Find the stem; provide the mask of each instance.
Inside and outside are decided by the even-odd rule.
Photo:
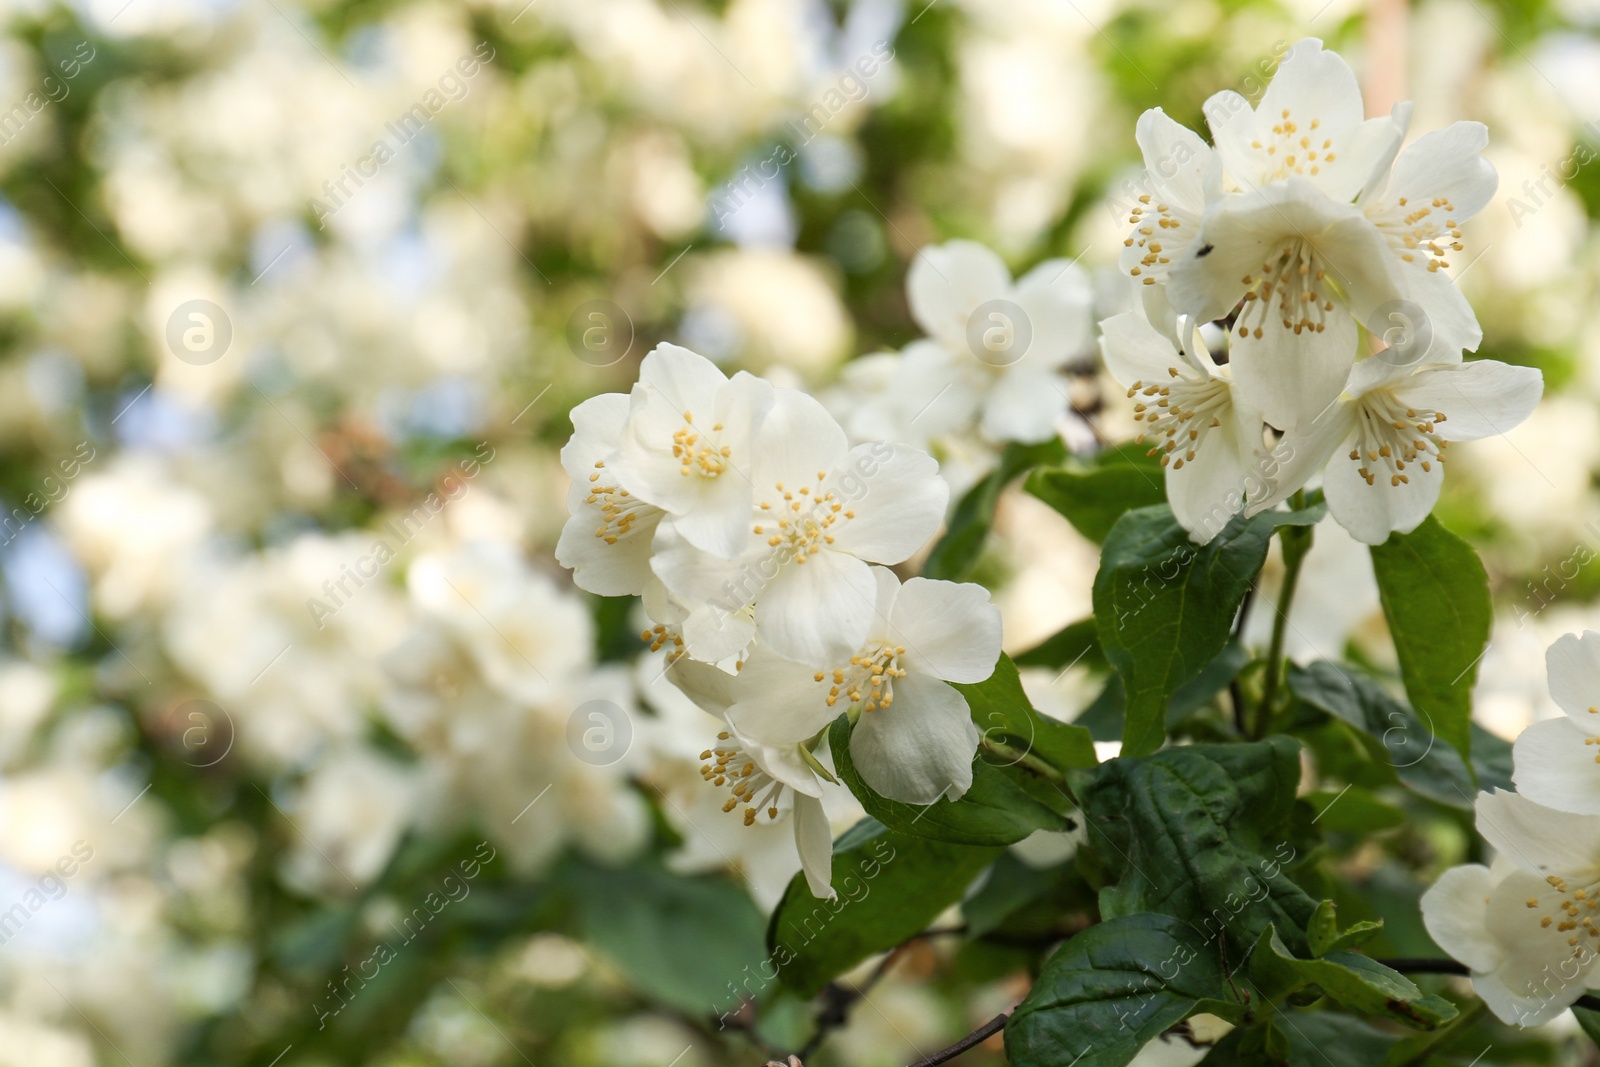
[[[1248,736],[1248,713],[1247,702],[1237,676],[1230,680],[1228,689],[1233,709],[1236,728],[1241,736]],[[1235,644],[1242,644],[1244,631],[1256,596],[1258,578],[1247,590],[1242,600],[1237,616],[1232,639]]]
[[[980,739],[980,746],[994,754],[1008,759],[1013,763],[1020,763],[1041,776],[1058,783],[1064,783],[1066,779],[1062,772],[1046,761],[1028,751],[1016,748],[1003,742],[991,740],[985,737]]]
[[[1256,740],[1263,734],[1271,716],[1282,672],[1283,648],[1289,616],[1302,565],[1312,543],[1312,526],[1285,526],[1278,531],[1285,568],[1283,584],[1278,600],[1267,660],[1263,691],[1251,737]],[[1304,490],[1295,493],[1291,501],[1291,510],[1298,511],[1304,508]]]
[[[956,1057],[986,1040],[1004,1027],[1009,1018],[1009,1013],[1001,1013],[947,1048],[915,1063],[910,1067],[934,1067]]]

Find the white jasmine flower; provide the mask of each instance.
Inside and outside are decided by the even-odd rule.
[[[653,566],[669,590],[691,608],[683,629],[689,655],[706,661],[722,660],[750,641],[744,613],[748,606],[759,640],[781,656],[816,667],[849,654],[863,639],[872,621],[874,586],[868,562],[898,564],[922,547],[938,528],[949,496],[933,458],[915,449],[879,443],[849,448],[844,432],[816,399],[796,391],[781,389],[757,436],[752,470],[755,492],[745,550],[730,561],[700,550],[679,539],[663,538]]]
[[[923,249],[909,271],[907,291],[913,317],[940,346],[920,353],[914,365],[907,351],[907,388],[931,396],[930,406],[944,408],[936,418],[961,423],[976,416],[982,436],[993,441],[1040,442],[1054,436],[1056,423],[1067,411],[1068,398],[1056,372],[1073,357],[1089,347],[1092,336],[1091,289],[1084,273],[1067,260],[1046,261],[1013,284],[1009,270],[995,253],[972,241],[956,241]],[[985,352],[980,360],[975,344]]]
[[[570,412],[575,432],[561,452],[561,461],[571,481],[567,500],[570,516],[561,533],[555,554],[558,562],[573,571],[573,580],[580,588],[604,596],[639,595],[652,576],[649,565],[652,538],[665,512],[661,508],[648,504],[618,484],[614,470],[607,468],[607,460],[616,453],[630,413],[630,399],[626,394],[608,393],[589,398]]]
[[[1487,136],[1481,124],[1461,123],[1417,141],[1389,172],[1409,120],[1409,104],[1399,105],[1390,117],[1364,120],[1360,89],[1347,63],[1308,38],[1292,48],[1257,109],[1233,92],[1215,94],[1205,109],[1226,172],[1243,190],[1221,196],[1207,211],[1198,239],[1170,267],[1169,299],[1177,311],[1211,321],[1234,313],[1232,359],[1240,389],[1273,425],[1285,430],[1316,414],[1338,394],[1357,351],[1360,324],[1372,325],[1391,304],[1422,321],[1408,324],[1418,332],[1419,358],[1436,362],[1475,347],[1482,337],[1473,314],[1443,269],[1450,253],[1462,250],[1460,224],[1487,203],[1497,183],[1493,168],[1480,158]]]
[[[1179,352],[1171,341],[1132,311],[1102,322],[1101,348],[1109,370],[1135,400],[1135,419],[1146,424],[1138,439],[1155,438],[1151,454],[1160,452],[1170,506],[1179,522],[1203,544],[1213,538],[1245,504],[1246,496],[1264,496],[1271,488],[1266,476],[1276,471],[1277,460],[1268,456],[1263,440],[1261,417],[1237,403],[1231,367],[1217,365],[1198,338],[1190,346],[1194,356]]]
[[[1474,991],[1504,1023],[1537,1026],[1561,1014],[1593,984],[1600,929],[1600,823],[1591,818],[1547,809],[1515,793],[1497,791],[1480,794],[1476,803],[1478,831],[1499,853],[1492,866],[1468,865],[1448,869],[1421,899],[1422,918],[1431,936],[1447,953],[1471,969]]]
[[[1149,319],[1170,329],[1176,329],[1175,315],[1167,298],[1165,286],[1173,263],[1197,238],[1206,208],[1222,195],[1221,160],[1199,136],[1165,114],[1161,108],[1152,108],[1141,115],[1136,126],[1136,139],[1142,153],[1150,192],[1139,195],[1128,220],[1135,228],[1125,240],[1119,265],[1140,283],[1140,290]]]
[[[1274,492],[1249,508],[1252,514],[1283,500],[1324,463],[1323,485],[1330,514],[1357,539],[1372,545],[1384,543],[1391,532],[1410,533],[1430,514],[1441,490],[1446,449],[1451,440],[1470,440],[1507,433],[1529,415],[1542,394],[1542,377],[1537,370],[1488,360],[1431,364],[1418,367],[1394,365],[1380,353],[1355,365],[1343,395],[1307,425],[1287,435],[1283,443],[1291,453]]]
[[[1600,729],[1600,637],[1600,633],[1585,630],[1582,635],[1565,634],[1546,651],[1549,692],[1566,716],[1531,724],[1515,739],[1513,779],[1519,791],[1535,802],[1560,811],[1589,815],[1600,814]]]
[[[772,400],[772,385],[743,371],[729,378],[706,358],[672,344],[661,344],[643,359],[632,395],[627,423],[615,459],[609,460],[619,487],[641,500],[665,510],[682,536],[698,548],[730,559],[745,546],[753,485],[750,474],[754,436]]]
[[[979,738],[966,699],[946,682],[980,682],[991,674],[1000,652],[1001,616],[981,586],[913,578],[902,584],[890,569],[875,567],[872,572],[876,587],[875,610],[866,638],[854,652],[815,672],[757,650],[734,681],[727,719],[744,736],[770,743],[790,743],[819,734],[845,709],[861,708],[849,745],[853,761],[867,783],[884,796],[907,803],[928,804],[946,795],[957,800],[972,783],[971,763]]]

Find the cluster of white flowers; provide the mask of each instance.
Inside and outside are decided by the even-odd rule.
[[[935,461],[921,450],[881,442],[850,447],[845,432],[814,397],[742,372],[729,378],[708,359],[665,343],[644,358],[632,393],[599,395],[573,409],[574,434],[561,456],[573,484],[557,557],[584,590],[606,595],[641,595],[653,624],[644,639],[668,650],[669,676],[687,695],[726,724],[703,755],[705,779],[732,792],[724,811],[743,806],[746,825],[794,813],[795,838],[812,892],[830,897],[831,833],[819,799],[833,775],[816,755],[830,722],[848,709],[857,720],[850,755],[871,787],[892,799],[918,804],[959,797],[969,787],[978,735],[964,697],[946,682],[979,682],[990,675],[1000,652],[1000,615],[980,586],[897,576],[888,567],[908,560],[938,531],[949,497]]]
[[[1496,852],[1492,863],[1457,866],[1446,871],[1421,900],[1423,918],[1436,943],[1471,970],[1475,990],[1501,1020],[1529,1027],[1555,1018],[1587,991],[1600,985],[1600,785],[1600,632],[1564,635],[1548,649],[1546,660],[1550,694],[1565,715],[1528,726],[1518,737],[1513,750],[1515,792],[1496,790],[1480,794],[1476,802],[1477,830]]]
[[[946,463],[946,478],[960,491],[994,465],[999,447],[1012,442],[1036,445],[1070,429],[1071,390],[1061,371],[1092,354],[1094,338],[1094,294],[1087,273],[1070,260],[1046,260],[1015,281],[998,254],[976,242],[959,240],[921,250],[907,277],[907,299],[913,319],[928,335],[898,352],[871,353],[845,364],[841,384],[823,396],[855,441],[893,441],[931,450]]]
[[[1475,315],[1445,270],[1464,249],[1461,226],[1488,202],[1496,187],[1495,170],[1481,157],[1488,138],[1481,123],[1458,122],[1401,150],[1411,105],[1399,104],[1388,117],[1365,119],[1360,89],[1349,65],[1312,38],[1293,46],[1257,107],[1233,91],[1218,92],[1204,105],[1215,147],[1153,108],[1140,118],[1136,134],[1145,159],[1145,185],[1132,202],[1122,264],[1142,295],[1142,309],[1103,322],[1102,351],[1169,469],[1168,492],[1176,517],[1201,540],[1209,540],[1237,511],[1257,512],[1290,497],[1320,472],[1330,513],[1359,540],[1374,544],[1419,525],[1439,497],[1447,443],[1502,434],[1526,418],[1543,392],[1539,372],[1488,360],[1462,362],[1482,339]]]

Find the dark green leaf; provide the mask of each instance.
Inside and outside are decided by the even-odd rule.
[[[1300,767],[1298,743],[1281,735],[1259,743],[1176,747],[1142,759],[1112,759],[1096,771],[1075,776],[1092,848],[1116,876],[1116,884],[1101,891],[1101,913],[1108,917],[1155,910],[1183,919],[1208,939],[1225,933],[1235,960],[1242,960],[1268,925],[1275,925],[1297,949],[1307,949],[1305,931],[1316,904],[1283,870],[1298,856],[1291,837]]]
[[[1430,730],[1457,750],[1465,761],[1471,759],[1471,697],[1479,661],[1490,637],[1492,608],[1486,573],[1474,550],[1431,517],[1409,534],[1395,534],[1371,552],[1383,609],[1391,631],[1409,701]]]
[[[1043,667],[1058,670],[1077,664],[1103,668],[1109,666],[1100,648],[1095,620],[1092,616],[1070,624],[1031,649],[1014,657],[1018,667]]]
[[[764,976],[774,971],[784,984],[803,996],[813,995],[831,980],[874,953],[887,950],[926,928],[941,912],[958,901],[975,878],[1001,852],[998,848],[965,846],[897,833],[868,817],[834,842],[832,884],[837,897],[826,901],[813,897],[802,874],[796,874],[775,910],[767,934],[770,955],[759,965]],[[697,958],[695,951],[686,951],[677,960],[681,972],[683,959]]]
[[[1318,959],[1297,958],[1270,927],[1263,933],[1250,957],[1250,980],[1272,999],[1315,985],[1324,995],[1347,1009],[1365,1014],[1381,1016],[1416,1028],[1431,1030],[1456,1017],[1457,1009],[1441,997],[1425,994],[1404,975],[1368,957],[1346,951],[1333,951]]]
[[[1159,462],[1148,455],[1148,445],[1130,443],[1104,450],[1090,457],[1070,456],[1061,466],[1036,468],[1028,477],[1024,488],[1064,516],[1084,536],[1096,542],[1102,542],[1117,520],[1130,509],[1165,503],[1164,472]]]
[[[1021,764],[995,765],[984,752],[974,761],[972,786],[956,801],[944,798],[923,807],[882,798],[862,779],[849,753],[850,722],[842,714],[830,729],[830,746],[838,775],[870,815],[892,830],[907,834],[969,845],[1005,845],[1018,841],[1037,830],[1066,831],[1074,825],[1063,813],[1069,806],[1063,791],[1044,781],[1043,799],[1038,799],[1020,779],[1039,777]],[[1049,804],[1052,792],[1056,802]]]
[[[641,994],[699,1018],[734,1006],[742,994],[741,983],[763,963],[763,916],[741,887],[725,878],[679,876],[647,861],[622,870],[574,865],[569,874],[573,900],[585,939],[613,961]],[[684,967],[685,959],[695,959],[696,967]]]
[[[935,546],[923,568],[925,577],[960,581],[966,578],[978,561],[991,526],[998,498],[1006,486],[1024,471],[1039,464],[1059,462],[1066,455],[1065,446],[1057,437],[1039,444],[1029,445],[1013,443],[1007,447],[994,471],[967,492],[955,507],[944,535]]]
[[[1575,1006],[1572,1010],[1575,1017],[1585,1035],[1595,1044],[1600,1046],[1600,1011]]]
[[[1073,937],[1051,957],[1026,998],[1014,1012],[1005,1029],[1006,1056],[1015,1067],[1123,1067],[1137,1055],[1144,1044],[1197,1011],[1231,1012],[1225,1001],[1232,999],[1215,943],[1201,936],[1188,924],[1166,915],[1138,914],[1109,919]]]
[[[1377,682],[1354,667],[1321,660],[1302,667],[1291,664],[1287,677],[1290,689],[1299,700],[1358,729],[1374,756],[1392,767],[1400,782],[1422,796],[1458,808],[1471,808],[1476,791],[1457,750],[1436,742],[1434,735],[1405,703],[1391,696]],[[1510,788],[1509,744],[1474,725],[1471,732],[1478,783]]]
[[[1398,1038],[1352,1016],[1326,1011],[1284,1011],[1276,1014],[1271,1021],[1272,1029],[1286,1040],[1287,1047],[1280,1058],[1269,1058],[1264,1052],[1248,1048],[1257,1032],[1246,1028],[1230,1033],[1202,1063],[1200,1067],[1264,1067],[1269,1064],[1283,1064],[1289,1067],[1376,1067],[1396,1045]]]
[[[980,758],[1000,766],[1019,759],[1041,761],[1059,771],[1092,767],[1098,763],[1090,733],[1085,728],[1041,715],[1033,708],[1022,687],[1016,664],[1002,654],[991,677],[981,682],[953,685],[968,701],[972,719],[981,732]]]
[[[1301,797],[1316,810],[1315,820],[1324,833],[1345,833],[1364,837],[1402,825],[1407,820],[1403,811],[1359,787],[1347,786],[1338,790],[1319,790]]]
[[[1196,545],[1165,505],[1130,511],[1117,521],[1107,539],[1092,597],[1103,650],[1124,681],[1126,696],[1124,753],[1133,757],[1156,750],[1164,738],[1166,716],[1173,693],[1196,677],[1227,647],[1236,612],[1264,563],[1270,539],[1278,525],[1312,525],[1325,510],[1320,506],[1296,513],[1267,512],[1250,519],[1235,517],[1208,545]]]

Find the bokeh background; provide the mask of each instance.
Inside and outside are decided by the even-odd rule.
[[[1107,314],[1127,300],[1113,267],[1125,226],[1115,191],[1138,171],[1133,120],[1152,105],[1198,127],[1204,97],[1226,87],[1257,95],[1289,42],[1313,34],[1343,51],[1363,78],[1371,114],[1414,98],[1414,134],[1466,117],[1487,123],[1501,194],[1474,222],[1457,273],[1485,328],[1484,354],[1544,369],[1546,402],[1508,437],[1461,447],[1440,515],[1486,556],[1501,612],[1481,673],[1479,720],[1505,736],[1550,713],[1541,654],[1557,634],[1600,624],[1600,317],[1600,3],[1495,0],[1180,0],[481,0],[7,0],[0,8],[0,956],[0,1065],[753,1065],[804,1040],[808,1006],[769,996],[758,1021],[713,1018],[736,1001],[768,912],[796,867],[787,830],[742,829],[696,774],[704,723],[662,682],[635,604],[582,595],[552,560],[567,488],[557,457],[574,403],[631,384],[639,358],[661,339],[826,395],[867,387],[845,364],[916,339],[903,291],[907,264],[921,246],[961,236],[991,244],[1018,270],[1060,256],[1090,271]],[[934,937],[902,951],[817,1061],[863,1067],[909,1063],[1007,1007],[1028,987],[1025,967],[999,943],[956,949]],[[1096,550],[1042,503],[1006,493],[982,567],[1017,651],[1088,613]],[[1325,526],[1303,577],[1290,653],[1342,651],[1383,668],[1390,654],[1364,550]],[[1131,421],[1085,351],[1074,375],[1073,447],[1131,437]],[[1028,679],[1040,708],[1069,719],[1098,691],[1095,677],[1071,672]],[[958,487],[994,461],[981,452],[943,456]],[[1377,870],[1395,850],[1351,848],[1343,861]]]

